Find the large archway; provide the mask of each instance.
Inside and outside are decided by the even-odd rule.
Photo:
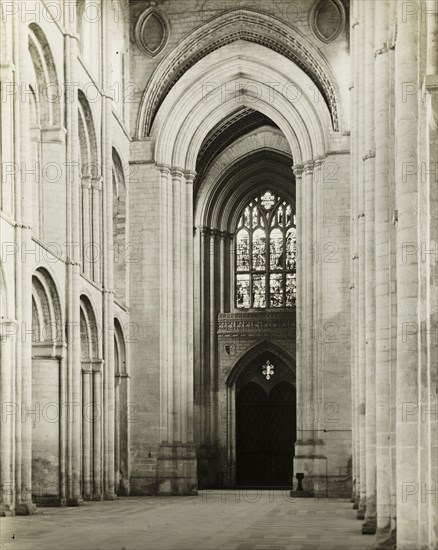
[[[323,461],[315,462],[314,456],[323,456],[324,419],[315,415],[316,403],[336,395],[339,388],[329,381],[329,369],[324,372],[323,361],[335,372],[335,353],[323,355],[321,341],[314,337],[315,323],[325,329],[346,307],[345,291],[336,288],[335,310],[322,299],[325,275],[322,263],[314,261],[313,243],[324,246],[331,213],[336,207],[334,189],[341,180],[323,177],[333,166],[324,167],[328,156],[342,147],[342,138],[334,127],[331,101],[314,101],[315,71],[305,69],[306,62],[320,74],[331,72],[325,61],[304,53],[300,62],[261,40],[250,43],[243,34],[208,51],[201,50],[197,59],[171,74],[159,66],[144,94],[137,119],[138,142],[133,143],[131,161],[135,163],[139,182],[148,182],[147,210],[141,202],[131,205],[130,216],[147,253],[133,268],[130,287],[137,300],[131,311],[138,325],[148,329],[139,342],[132,345],[133,354],[142,358],[147,350],[149,372],[148,391],[156,390],[160,396],[159,426],[135,451],[140,455],[158,443],[157,477],[153,478],[139,464],[133,468],[140,490],[167,492],[194,492],[195,485],[212,486],[229,477],[228,446],[223,442],[227,400],[224,382],[234,357],[267,339],[291,341],[290,353],[297,359],[296,399],[303,414],[298,418],[296,447],[301,446],[299,467],[309,472],[309,483],[321,477]],[[235,266],[237,255],[234,237],[242,207],[263,190],[285,198],[296,218],[297,259],[296,274],[284,273],[296,282],[296,301],[280,302],[285,311],[274,311],[278,304],[270,303],[271,311],[261,313],[253,300],[245,313],[236,301]],[[343,258],[332,268],[326,282],[342,273],[349,258]],[[339,471],[339,462],[348,463],[346,444],[333,462],[332,471]],[[178,460],[184,457],[187,470],[183,477],[178,474]],[[337,247],[348,245],[345,231],[337,239]],[[151,270],[148,258],[158,257],[159,269]],[[133,385],[133,399],[142,400],[141,390]],[[141,417],[147,422],[154,410],[147,407]],[[159,309],[160,324],[150,322]],[[329,443],[336,454],[335,435]],[[264,17],[254,12],[249,15],[261,21]],[[140,436],[141,423],[132,430]],[[142,186],[138,183],[137,195],[142,196]],[[267,290],[267,297],[274,293],[273,287]],[[141,367],[132,366],[142,376]],[[346,402],[346,417],[351,413]]]

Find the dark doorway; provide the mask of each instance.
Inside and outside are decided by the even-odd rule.
[[[287,381],[283,380],[275,384],[272,380],[275,374],[264,387],[263,383],[252,381],[245,384],[238,390],[236,408],[236,463],[237,485],[253,487],[290,487],[292,482],[293,468],[294,444],[296,440],[296,400],[295,387]]]

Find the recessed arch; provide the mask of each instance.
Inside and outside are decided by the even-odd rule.
[[[269,352],[273,355],[278,357],[285,364],[290,367],[294,386],[296,382],[296,365],[295,358],[282,348],[274,343],[267,340],[260,342],[248,350],[242,353],[236,360],[226,380],[226,385],[230,387],[234,385],[240,375],[251,363],[256,358],[265,352]]]
[[[286,60],[279,54],[266,51],[264,47],[257,45],[251,46],[242,42],[235,51],[230,45],[210,54],[201,67],[192,67],[184,79],[176,84],[164,101],[155,119],[152,137],[155,143],[155,162],[195,171],[197,157],[205,138],[216,125],[235,111],[237,105],[254,109],[269,118],[285,135],[296,163],[300,163],[326,154],[327,146],[328,111],[320,101],[315,103],[306,89],[311,85],[311,81],[296,65]],[[209,94],[202,90],[202,83],[219,82],[221,86],[214,85]],[[293,79],[295,96],[287,87]],[[278,83],[279,91],[266,84],[257,83]],[[223,97],[223,86],[227,88]]]
[[[137,130],[137,136],[150,135],[152,126],[160,106],[175,85],[189,70],[195,64],[213,52],[237,41],[243,41],[263,46],[291,61],[307,74],[313,84],[321,94],[330,112],[331,124],[334,131],[338,131],[340,126],[340,102],[335,86],[335,79],[327,61],[305,36],[295,28],[272,16],[255,10],[243,9],[233,9],[214,18],[192,32],[171,52],[160,63],[150,80],[140,106]]]
[[[81,348],[81,356],[82,360],[91,360],[99,358],[99,331],[94,310],[90,300],[86,295],[82,294],[80,298],[80,326]]]
[[[59,126],[61,122],[61,97],[56,68],[50,46],[42,29],[35,23],[29,24],[29,50],[37,82],[35,83],[38,88],[37,94],[38,100],[41,107],[41,123],[44,128],[55,126]]]
[[[60,344],[63,340],[63,330],[61,306],[58,291],[52,277],[46,268],[40,267],[34,273],[32,277],[32,307],[33,313],[32,317],[33,331],[33,342],[49,344]]]

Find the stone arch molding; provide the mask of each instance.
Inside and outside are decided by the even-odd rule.
[[[259,343],[241,355],[236,361],[226,380],[226,384],[229,388],[235,385],[241,373],[260,355],[265,352],[269,352],[280,359],[284,364],[290,367],[294,385],[296,382],[296,362],[292,356],[274,343],[268,341],[264,341]]]
[[[45,35],[41,28],[35,23],[29,24],[28,47],[36,79],[34,85],[34,89],[41,116],[41,121],[43,128],[58,127],[61,123],[61,105],[62,105],[59,85],[56,68],[51,50],[49,44]]]
[[[141,102],[138,121],[137,132],[138,137],[149,136],[154,122],[161,105],[172,89],[191,67],[214,51],[237,41],[243,41],[258,44],[270,49],[299,67],[309,78],[313,86],[317,88],[329,111],[333,131],[340,131],[340,99],[336,89],[334,76],[327,61],[315,47],[300,31],[269,14],[265,14],[255,10],[243,9],[235,9],[221,14],[193,31],[161,61],[151,78]]]
[[[313,83],[308,76],[292,62],[284,59],[280,54],[269,52],[262,46],[243,43],[226,45],[219,51],[212,52],[203,63],[191,68],[184,79],[180,80],[172,89],[161,106],[155,120],[151,135],[155,145],[155,161],[159,164],[180,167],[192,171],[196,171],[196,158],[204,140],[213,127],[236,110],[237,104],[249,107],[262,113],[273,121],[286,137],[295,163],[301,163],[326,154],[330,117],[327,107],[323,102],[314,102],[310,89]],[[272,88],[268,83],[275,83],[283,92],[289,85],[300,91],[299,97],[291,97]],[[203,83],[221,83],[211,91],[205,91]],[[222,91],[224,86],[228,90],[224,97]]]

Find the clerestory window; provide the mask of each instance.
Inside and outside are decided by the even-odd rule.
[[[236,286],[236,307],[240,309],[261,308],[282,308],[295,306],[296,300],[296,259],[297,255],[296,234],[296,219],[295,214],[290,204],[280,196],[268,190],[253,198],[244,209],[238,223],[235,242],[236,264],[235,282]]]

